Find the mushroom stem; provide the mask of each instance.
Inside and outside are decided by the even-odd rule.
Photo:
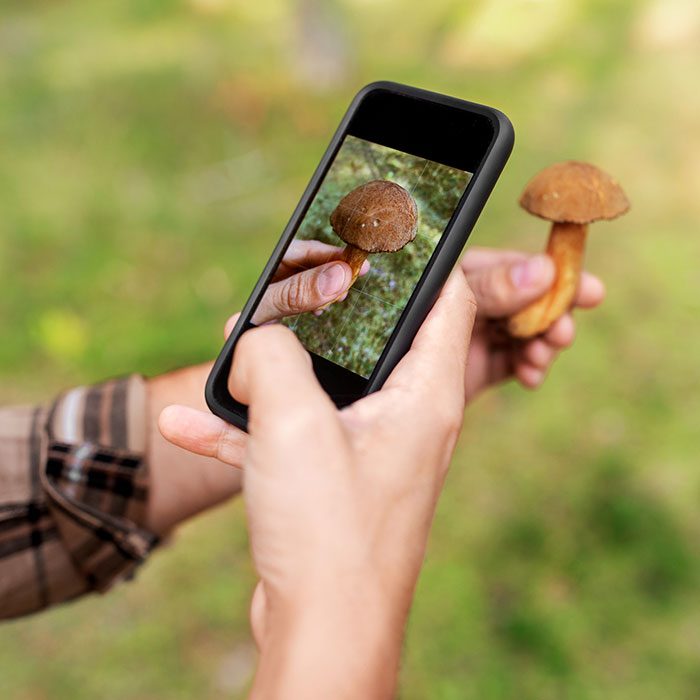
[[[340,259],[347,263],[352,268],[352,281],[350,287],[355,282],[360,273],[363,264],[367,257],[368,253],[351,244],[347,244],[341,255]]]
[[[583,224],[553,222],[547,247],[547,253],[554,261],[556,272],[553,286],[545,295],[510,318],[508,322],[508,330],[513,337],[527,338],[537,335],[547,330],[553,322],[570,308],[578,287],[583,260],[588,226]]]

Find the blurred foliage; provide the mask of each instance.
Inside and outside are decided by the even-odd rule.
[[[371,270],[353,285],[345,301],[332,304],[319,318],[309,312],[283,321],[293,329],[306,348],[365,377],[369,377],[411,294],[422,274],[470,178],[468,174],[440,164],[348,136],[345,140],[325,178],[296,235],[299,239],[320,241],[337,246],[345,245],[334,233],[329,222],[330,216],[342,197],[355,188],[371,180],[380,179],[391,180],[404,187],[416,200],[419,216],[416,238],[399,252],[368,255]]]
[[[543,246],[547,226],[517,209],[516,200],[525,181],[542,166],[569,157],[594,161],[620,178],[634,205],[624,220],[592,227],[587,265],[606,280],[609,298],[599,312],[579,314],[576,346],[561,357],[544,387],[533,395],[512,386],[488,394],[471,407],[436,521],[406,641],[401,698],[647,700],[697,697],[700,680],[700,606],[698,564],[700,474],[698,468],[700,261],[700,90],[700,7],[695,0],[436,0],[430,3],[357,0],[287,2],[276,0],[5,1],[0,9],[0,398],[6,402],[44,399],[64,386],[130,371],[157,372],[216,354],[224,319],[244,301],[352,94],[370,79],[392,78],[498,106],[512,118],[518,138],[513,156],[472,237],[472,243],[537,250]],[[245,610],[253,584],[240,502],[191,524],[126,587],[0,628],[0,697],[22,699],[242,697],[254,665]]]

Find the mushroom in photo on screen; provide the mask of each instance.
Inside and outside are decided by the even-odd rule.
[[[411,194],[398,184],[387,180],[373,180],[354,189],[342,198],[330,217],[330,222],[334,232],[346,245],[341,258],[349,264],[353,272],[352,283],[357,279],[364,262],[370,253],[389,253],[399,251],[415,238],[418,220],[418,211],[416,203]]]

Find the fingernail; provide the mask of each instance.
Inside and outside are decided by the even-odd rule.
[[[370,268],[370,262],[366,259],[362,264],[361,268],[360,269],[359,275],[362,276],[366,275],[369,272]]]
[[[349,279],[349,275],[347,272],[347,266],[340,264],[332,264],[321,271],[318,280],[318,288],[321,294],[325,297],[333,297],[341,293],[345,288]]]
[[[553,263],[547,255],[542,254],[538,254],[513,266],[510,271],[511,278],[514,285],[519,288],[526,288],[541,285],[543,277],[548,276],[551,270]]]

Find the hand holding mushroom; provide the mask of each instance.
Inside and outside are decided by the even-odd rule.
[[[361,185],[345,195],[330,216],[330,223],[335,233],[347,246],[343,249],[316,241],[293,240],[284,256],[253,317],[253,321],[256,325],[309,311],[320,311],[336,301],[342,300],[358,277],[369,272],[369,264],[366,259],[369,253],[398,251],[415,238],[418,218],[416,203],[409,193],[398,184],[384,180],[376,180]]]
[[[549,291],[554,283],[556,271],[553,260],[547,254],[528,254],[523,251],[470,247],[460,261],[460,265],[475,296],[477,303],[477,319],[471,342],[465,389],[467,400],[471,401],[483,390],[513,378],[525,388],[534,389],[540,386],[559,354],[573,344],[576,332],[576,324],[571,311],[564,313],[542,334],[527,339],[517,338],[503,332],[502,319],[512,316],[529,306]],[[604,301],[605,291],[603,281],[584,269],[571,309],[592,310]]]
[[[343,298],[354,281],[355,276],[349,265],[342,260],[343,248],[314,240],[293,240],[287,250],[263,296],[253,317],[253,322],[257,325],[306,312],[316,311],[334,301]],[[370,269],[369,262],[364,262],[359,268],[359,275],[365,275]]]
[[[570,308],[579,284],[588,226],[592,222],[603,219],[613,219],[625,213],[629,208],[629,201],[619,184],[607,174],[596,167],[586,163],[570,161],[551,165],[534,177],[527,185],[520,199],[521,206],[529,212],[552,222],[547,252],[554,261],[556,272],[554,283],[550,291],[535,302],[511,317],[508,322],[508,330],[514,337],[527,338],[535,336],[547,330],[553,322]]]

